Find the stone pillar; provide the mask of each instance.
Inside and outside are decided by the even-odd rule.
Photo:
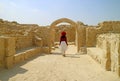
[[[75,31],[76,35],[75,40],[75,44],[77,47],[77,52],[79,52],[79,40],[78,35],[78,31],[79,21],[76,27],[76,33]]]
[[[15,38],[11,37],[7,37],[6,39],[5,37],[5,68],[9,68],[8,69],[12,67],[13,67],[14,63],[14,55],[16,51],[15,50]]]
[[[0,62],[1,60],[0,66],[4,67],[8,69],[12,67],[14,63],[14,59],[15,49],[15,38],[11,37],[1,37],[0,40],[0,46],[1,44],[0,49]]]
[[[4,63],[5,64],[4,62],[5,56],[5,47],[4,38],[1,38],[0,36],[0,67],[4,67]]]
[[[78,48],[77,51],[81,53],[82,52],[87,53],[86,46],[86,30],[85,26],[80,24],[81,23],[78,23],[77,36],[77,44]]]
[[[106,65],[105,69],[108,71],[112,70],[111,69],[111,56],[110,49],[111,51],[110,46],[110,44],[107,40],[107,46],[106,51],[107,49],[106,53],[107,51],[106,56]]]
[[[50,39],[49,44],[49,51],[51,54],[52,48],[54,46],[55,38],[55,31],[53,27],[52,26],[50,30],[49,41]]]
[[[119,41],[118,52],[118,76],[120,76],[120,43]]]

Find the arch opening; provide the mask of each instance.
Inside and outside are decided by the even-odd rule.
[[[73,44],[75,44],[76,40],[76,26],[77,26],[75,22],[69,19],[65,18],[60,18],[62,19],[59,19],[53,22],[50,27],[51,31],[51,43],[50,41],[51,47],[53,47],[57,44],[59,44],[59,40],[60,40],[61,33],[64,29],[65,32],[66,30],[68,43]]]

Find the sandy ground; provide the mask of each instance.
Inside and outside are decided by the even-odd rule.
[[[66,54],[68,55],[65,57],[64,57],[61,55],[59,50],[57,49],[53,51],[53,54],[46,55],[44,54],[36,56],[25,61],[16,65],[14,68],[8,70],[4,69],[0,71],[0,81],[120,81],[120,78],[113,73],[109,71],[105,71],[102,67],[89,56],[86,54],[76,54],[75,46],[70,45],[68,49]]]

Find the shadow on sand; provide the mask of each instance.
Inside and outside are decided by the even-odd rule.
[[[18,74],[23,74],[27,72],[28,70],[22,67],[23,65],[33,60],[34,59],[39,57],[40,56],[44,56],[44,54],[40,54],[35,56],[34,56],[17,64],[14,65],[13,68],[8,69],[0,68],[0,81],[9,81],[10,78],[13,77]]]
[[[65,57],[78,58],[80,58],[80,54],[65,54]],[[61,55],[62,57],[62,54],[58,52],[54,52],[50,55]]]

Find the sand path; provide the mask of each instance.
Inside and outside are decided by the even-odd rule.
[[[60,53],[59,49],[54,50],[53,53],[53,54],[46,55],[44,54],[36,56],[24,61],[24,62],[18,64],[13,68],[8,70],[4,69],[0,71],[0,81],[120,81],[120,78],[118,77],[113,73],[109,71],[105,71],[102,67],[89,56],[86,54],[82,55],[78,54],[76,54],[76,47],[72,45],[70,45],[67,51],[67,57],[63,57]]]

